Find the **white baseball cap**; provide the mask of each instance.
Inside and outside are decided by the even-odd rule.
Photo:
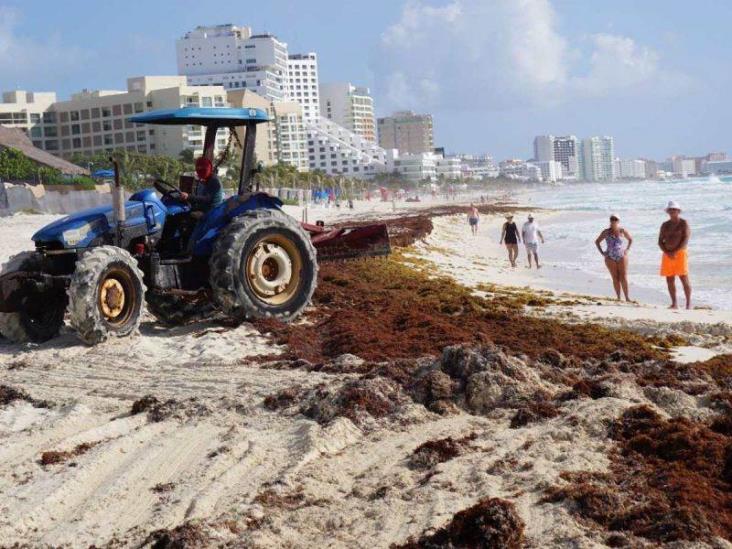
[[[670,210],[677,210],[681,211],[681,207],[679,203],[673,200],[672,200],[668,202],[666,209],[667,213]]]

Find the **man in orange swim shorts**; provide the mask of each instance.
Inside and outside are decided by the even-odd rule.
[[[688,254],[687,247],[691,233],[688,222],[680,217],[681,211],[680,205],[674,201],[670,201],[666,209],[669,219],[661,225],[658,242],[663,253],[660,274],[666,278],[669,292],[672,303],[670,309],[678,309],[675,278],[678,276],[682,283],[686,299],[686,308],[691,310],[691,288],[688,270]]]

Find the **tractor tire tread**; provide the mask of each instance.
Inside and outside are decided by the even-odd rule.
[[[208,301],[204,303],[197,302],[193,303],[179,297],[171,295],[161,295],[148,291],[146,295],[146,304],[148,312],[156,318],[161,323],[167,326],[181,326],[207,317],[213,312],[214,308]]]
[[[136,317],[124,330],[115,332],[107,328],[102,319],[96,302],[97,296],[97,287],[101,276],[105,268],[112,262],[121,262],[127,265],[138,279],[143,297],[146,290],[143,279],[143,273],[138,266],[137,262],[127,250],[113,246],[101,246],[93,248],[84,254],[78,261],[68,290],[69,298],[68,311],[70,324],[75,330],[79,338],[88,345],[94,345],[107,340],[110,336],[121,337],[129,335],[138,329],[142,313],[142,306],[138,312]]]

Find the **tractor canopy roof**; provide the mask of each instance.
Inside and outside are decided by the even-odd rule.
[[[177,109],[157,110],[131,116],[129,120],[136,123],[171,125],[194,125],[227,127],[261,123],[270,121],[264,110],[255,108],[217,108],[185,107]]]

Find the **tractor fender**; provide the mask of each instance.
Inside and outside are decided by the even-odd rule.
[[[230,197],[221,204],[209,212],[204,221],[197,226],[192,236],[194,242],[193,255],[200,257],[209,257],[213,252],[215,243],[221,233],[232,221],[248,212],[256,210],[274,210],[281,211],[282,201],[278,198],[263,192],[251,192]]]

